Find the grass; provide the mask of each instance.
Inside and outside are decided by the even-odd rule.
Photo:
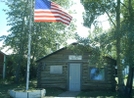
[[[64,92],[65,92],[65,90],[57,88],[46,88],[46,97],[55,97]]]
[[[0,80],[0,98],[11,98],[8,93],[8,91],[12,89],[21,90],[25,90],[25,85],[26,87],[25,83],[16,84],[12,82],[7,82],[6,80],[2,81],[4,80]],[[46,97],[55,97],[62,93],[63,91],[64,93],[64,90],[56,88],[45,88],[46,90]],[[29,90],[32,90],[37,89],[36,86],[36,81],[31,81],[33,82],[30,82],[29,86]]]
[[[0,98],[10,98],[10,96],[8,94],[8,90],[15,88],[16,88],[17,85],[15,84],[0,84]]]
[[[112,92],[102,91],[84,91],[80,93],[77,97],[78,98],[118,98],[116,96],[116,92]]]
[[[81,91],[81,93],[76,97],[79,98],[118,98],[117,96],[117,92],[100,91]],[[8,93],[8,90],[13,89],[25,89],[25,83],[17,84],[12,83],[14,82],[9,82],[5,80],[3,81],[4,80],[0,80],[0,98],[11,98]],[[65,90],[57,88],[45,88],[46,90],[46,96],[44,97],[48,97],[50,98],[55,97],[64,92],[65,92]],[[37,89],[36,86],[36,81],[34,80],[35,81],[30,82],[29,87],[29,89]],[[134,98],[134,90],[133,88],[133,92],[132,95],[133,93],[133,98]]]
[[[119,98],[117,94],[117,92],[103,91],[82,91],[78,96],[77,94],[77,98]],[[133,98],[134,98],[134,90],[133,88],[132,97]]]

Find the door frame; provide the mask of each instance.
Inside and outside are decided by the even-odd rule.
[[[71,64],[80,64],[80,90],[81,92],[81,87],[82,83],[81,85],[82,81],[81,78],[82,80],[82,71],[81,67],[82,69],[82,64],[78,62],[79,63],[75,62],[77,63],[74,62],[72,62],[68,64],[68,90],[70,90],[70,78],[69,80],[70,72],[70,68]]]

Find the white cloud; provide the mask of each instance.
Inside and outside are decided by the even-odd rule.
[[[101,27],[103,27],[103,30],[108,30],[110,27],[109,20],[108,22],[108,17],[105,13],[104,15],[102,15],[98,18],[98,22],[99,20],[100,22]]]
[[[86,37],[90,34],[88,32],[89,28],[84,27],[83,24],[83,18],[82,14],[84,11],[84,9],[81,3],[80,4],[80,0],[74,0],[72,1],[76,3],[77,4],[73,5],[72,10],[75,10],[76,12],[76,14],[73,14],[73,18],[75,18],[77,20],[75,24],[77,25],[77,31],[76,32],[82,37]]]
[[[7,55],[13,54],[13,50],[9,49],[11,50],[8,50],[9,47],[7,47],[1,50],[1,51]]]
[[[67,44],[72,44],[70,43],[78,42],[74,39],[68,39],[67,42]]]

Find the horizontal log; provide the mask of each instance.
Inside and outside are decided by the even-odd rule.
[[[52,81],[50,80],[46,81],[42,81],[42,79],[40,83],[43,84],[62,84],[60,83],[65,84],[67,83],[64,81]]]
[[[47,87],[56,87],[60,88],[67,89],[67,86],[63,84],[58,85],[60,84],[42,84],[39,86],[43,88],[44,86],[44,88]]]
[[[44,78],[41,78],[41,80],[46,81],[56,81],[54,80],[60,81],[64,81],[68,79],[64,78],[59,78],[53,77],[55,78],[46,78],[48,79]]]

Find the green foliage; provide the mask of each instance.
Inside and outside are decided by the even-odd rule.
[[[112,0],[101,0],[103,1],[97,0],[81,0],[82,5],[84,6],[85,12],[83,15],[84,21],[84,25],[88,27],[91,27],[92,23],[95,27],[95,28],[91,35],[93,35],[94,36],[89,36],[90,40],[90,43],[89,44],[93,46],[91,47],[95,47],[94,52],[97,54],[94,54],[91,56],[93,61],[96,62],[97,60],[101,62],[102,60],[103,62],[102,56],[109,56],[116,59],[117,55],[116,57],[116,41],[117,35],[120,35],[120,33],[115,33],[116,29],[115,28],[110,30],[106,32],[103,31],[102,28],[100,28],[97,20],[99,16],[106,14],[109,18],[110,23],[113,24],[113,28],[114,27],[118,26],[115,23],[116,19],[115,14],[116,16],[116,10],[117,12],[116,8],[117,6],[116,1]]]
[[[84,25],[89,27],[92,25],[90,24],[95,24],[96,27],[94,31],[93,32],[95,36],[94,35],[93,41],[96,41],[92,43],[99,43],[101,49],[99,50],[105,50],[105,54],[109,54],[111,56],[116,59],[117,58],[116,51],[117,53],[116,49],[119,49],[120,46],[120,61],[124,60],[124,65],[129,65],[133,66],[133,65],[132,61],[134,60],[133,51],[133,45],[134,29],[134,23],[131,21],[134,21],[132,17],[134,16],[134,10],[133,12],[134,5],[134,1],[129,0],[124,0],[120,2],[121,6],[120,13],[121,11],[120,15],[121,13],[120,21],[121,19],[120,26],[121,27],[119,31],[120,32],[116,32],[116,31],[118,24],[113,23],[116,21],[117,21],[115,17],[117,10],[116,11],[117,6],[116,1],[112,0],[102,0],[104,1],[96,0],[81,0],[82,5],[83,4],[85,11],[85,12],[83,16],[84,20]],[[104,14],[105,12],[109,18],[110,22],[114,24],[114,27],[111,27],[111,30],[110,30],[105,33],[99,28],[98,27],[97,20],[96,20],[99,16]],[[120,42],[118,46],[116,46],[116,43],[119,38],[120,38]],[[90,37],[91,39],[91,36]]]
[[[114,0],[81,0],[82,5],[84,6],[85,12],[83,15],[84,22],[84,26],[91,27],[91,26],[93,23],[96,27],[97,23],[97,20],[95,19],[99,18],[97,17],[106,13],[107,15],[108,13],[109,12],[114,14],[110,15],[109,16],[109,17],[116,16],[114,15],[115,13],[115,5],[116,7],[115,2]]]
[[[105,59],[104,57],[108,56],[112,57],[110,56],[112,55],[108,54],[110,50],[109,51],[107,50],[108,46],[107,48],[108,43],[106,43],[104,44],[105,41],[103,40],[107,40],[103,38],[105,37],[101,38],[101,36],[97,37],[94,38],[90,36],[86,38],[81,38],[78,34],[77,36],[77,33],[75,37],[77,41],[78,39],[78,43],[81,45],[83,45],[82,50],[81,48],[77,48],[81,50],[81,52],[83,51],[85,52],[86,50],[89,54],[90,52],[89,57],[89,65],[93,65],[100,68],[103,67],[105,66],[103,65],[106,65]],[[106,34],[104,34],[105,36],[106,39]],[[101,45],[102,44],[104,45]]]
[[[123,65],[128,65],[132,67],[134,66],[133,64],[134,62],[134,58],[133,54],[134,52],[133,50],[134,46],[133,42],[134,44],[134,28],[133,30],[134,26],[134,22],[133,24],[134,18],[133,20],[134,14],[134,9],[133,11],[134,5],[133,6],[134,2],[134,1],[129,2],[131,1],[130,0],[128,1],[124,0],[124,2],[125,8],[123,5],[122,10],[123,20],[121,24],[121,29],[122,35],[121,33],[122,39],[122,44],[121,42],[123,56],[124,58],[124,62],[125,64]]]
[[[129,73],[126,88],[128,87],[129,91],[124,93],[126,93],[126,96],[131,96],[132,86],[133,79],[134,55],[134,49],[133,51],[134,45],[134,28],[134,22],[133,24],[134,18],[134,1],[132,0],[101,0],[103,1],[97,0],[81,0],[85,10],[85,12],[83,16],[84,20],[84,25],[88,27],[89,27],[93,24],[96,26],[98,26],[97,21],[98,16],[105,14],[108,16],[111,23],[112,25],[113,23],[113,27],[111,27],[113,30],[109,32],[106,32],[110,34],[107,34],[97,35],[97,39],[95,36],[93,40],[94,41],[96,41],[92,43],[98,43],[99,47],[100,46],[98,50],[102,53],[103,51],[103,54],[107,53],[113,56],[117,59],[118,70],[119,88],[120,88],[122,92],[123,90],[122,86],[123,82],[122,70],[127,64],[129,67]],[[95,27],[94,33],[98,32],[99,31],[98,27],[97,30]],[[107,47],[107,49],[104,49],[104,47]],[[115,52],[113,52],[114,50]],[[108,38],[105,38],[106,37]],[[116,53],[116,56],[115,54]],[[125,66],[122,66],[123,65]]]

